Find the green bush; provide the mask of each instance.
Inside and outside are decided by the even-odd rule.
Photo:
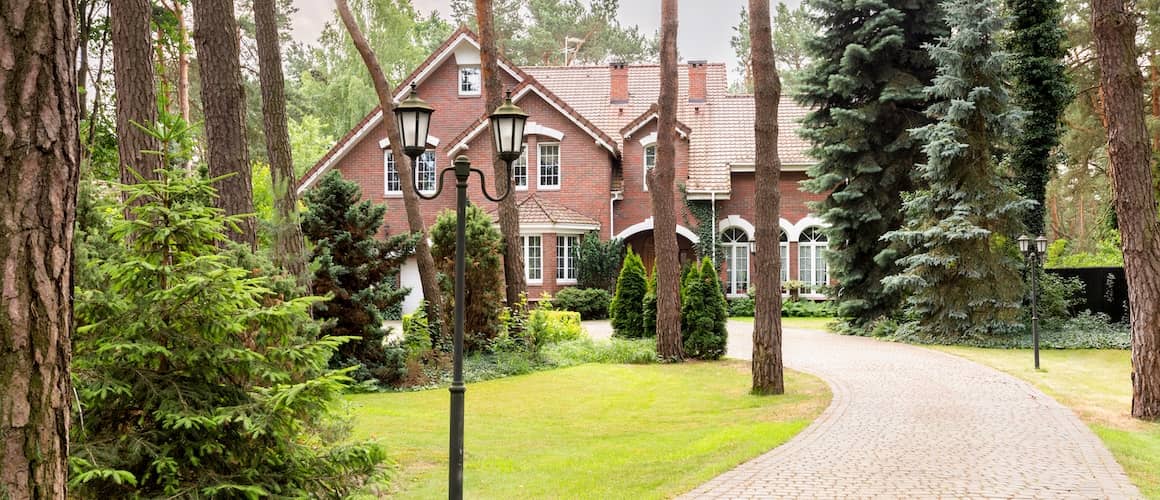
[[[1066,278],[1039,270],[1039,282],[1038,309],[1040,319],[1045,322],[1063,322],[1070,318],[1070,308],[1082,300],[1082,293],[1084,289],[1084,284],[1078,277]],[[1028,295],[1024,312],[1023,324],[1030,324],[1030,286],[1028,286]]]
[[[627,364],[648,364],[657,362],[656,343],[650,339],[634,339],[630,340],[613,338],[608,341],[595,341],[589,338],[582,338],[577,340],[567,341],[545,347],[542,354],[547,361],[555,366],[564,367],[588,363]]]
[[[561,289],[551,301],[554,308],[559,310],[572,311],[579,313],[582,320],[598,320],[608,318],[608,311],[612,296],[607,290],[600,288],[577,288],[572,287]]]
[[[226,240],[226,227],[242,221],[212,206],[212,182],[181,170],[157,170],[158,179],[125,186],[127,202],[106,213],[113,219],[107,234],[120,247],[78,249],[76,301],[72,380],[83,417],[71,428],[70,490],[77,498],[342,498],[356,492],[379,473],[386,454],[377,444],[346,442],[345,420],[333,412],[350,380],[346,370],[328,370],[328,360],[349,337],[319,336],[320,326],[308,311],[322,297],[288,298],[275,295],[270,278],[235,265],[220,247]],[[161,152],[172,151],[167,140]],[[127,207],[133,218],[121,216]]]
[[[398,314],[398,310],[409,289],[396,287],[400,265],[412,253],[416,238],[409,233],[380,239],[382,223],[387,207],[362,200],[361,191],[357,183],[344,180],[337,170],[325,175],[318,185],[305,194],[304,201],[308,209],[302,220],[303,233],[313,244],[311,260],[316,270],[312,282],[312,292],[319,296],[328,296],[329,300],[315,306],[314,317],[333,321],[323,328],[325,334],[336,336],[350,336],[359,338],[341,347],[330,362],[332,368],[359,365],[351,376],[361,381],[373,379],[382,384],[397,383],[401,368],[396,362],[398,354],[385,352],[383,346],[384,332],[381,325],[386,318]]]
[[[715,266],[710,258],[706,257],[702,261],[700,268],[693,266],[689,271],[682,290],[681,321],[682,339],[686,356],[697,359],[719,359],[725,352],[728,334],[726,329],[727,307]]]
[[[806,300],[797,301],[787,300],[782,303],[782,310],[781,315],[784,317],[832,317],[835,313],[834,308],[830,302],[817,302]]]
[[[610,313],[614,335],[619,338],[643,338],[645,334],[643,326],[642,309],[643,299],[647,291],[647,281],[643,264],[639,256],[629,248],[626,253],[617,283],[615,296],[610,306]]]
[[[1081,251],[1073,246],[1071,242],[1065,239],[1057,239],[1049,245],[1045,262],[1045,267],[1050,268],[1116,267],[1122,267],[1124,263],[1120,235],[1113,230],[1109,236],[1096,242],[1095,248],[1090,251]]]
[[[755,299],[750,295],[736,298],[729,300],[729,312],[731,317],[753,317],[755,314]]]
[[[464,347],[469,352],[487,348],[492,340],[500,333],[502,326],[500,316],[504,306],[502,256],[502,237],[489,215],[478,206],[470,205],[466,211],[466,279],[464,313]],[[432,256],[439,271],[439,279],[444,307],[442,325],[452,325],[455,306],[453,282],[456,232],[456,213],[451,210],[443,210],[430,230]],[[445,336],[451,333],[449,328],[445,328]]]
[[[535,345],[538,346],[578,339],[584,336],[580,322],[581,318],[579,313],[571,311],[562,311],[538,309],[530,312],[527,327],[530,336],[535,339]]]
[[[583,237],[576,252],[577,272],[577,283],[580,288],[600,288],[612,294],[616,286],[625,248],[621,239],[614,239],[607,241],[601,241],[598,232],[590,232]]]
[[[656,291],[657,285],[657,276],[655,270],[649,276],[647,283],[647,290],[642,302],[642,320],[643,330],[645,338],[656,338],[657,306],[657,295]]]

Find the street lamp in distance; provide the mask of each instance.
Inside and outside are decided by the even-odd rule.
[[[509,91],[506,101],[489,116],[496,152],[507,165],[508,176],[504,179],[505,188],[502,195],[494,198],[487,192],[483,171],[471,167],[468,157],[461,155],[454,160],[453,166],[440,171],[435,191],[424,195],[417,187],[413,167],[411,181],[419,197],[428,200],[438,197],[442,190],[444,174],[450,171],[454,173],[456,180],[457,205],[454,289],[453,378],[449,391],[451,395],[450,425],[449,476],[448,499],[461,500],[463,496],[464,430],[465,384],[463,378],[464,334],[465,267],[467,187],[470,174],[474,172],[479,175],[483,196],[497,204],[512,192],[511,164],[522,154],[524,132],[528,114],[512,103]],[[426,151],[431,114],[436,110],[418,96],[416,85],[412,83],[410,96],[394,108],[404,151],[414,166],[416,159]]]
[[[1039,352],[1038,311],[1038,274],[1047,245],[1047,240],[1045,236],[1041,235],[1033,239],[1026,235],[1022,235],[1018,239],[1019,248],[1031,265],[1031,273],[1032,293],[1031,297],[1033,349],[1034,355],[1034,367],[1037,371],[1040,367]]]

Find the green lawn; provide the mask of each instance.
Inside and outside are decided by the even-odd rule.
[[[1130,379],[1130,352],[1119,350],[1041,350],[1041,371],[1033,370],[1033,359],[1031,350],[986,349],[952,346],[933,347],[995,368],[1030,382],[1061,403],[1073,409],[1105,443],[1133,481],[1147,497],[1160,499],[1160,423],[1146,423],[1130,417],[1131,384]]]
[[[782,317],[782,326],[790,328],[811,329],[822,331],[831,331],[827,325],[835,322],[837,318],[829,317],[823,317],[819,318],[815,317]],[[734,321],[750,323],[754,321],[754,317],[730,317],[729,320]]]
[[[469,385],[467,395],[465,497],[475,498],[663,498],[686,492],[716,475],[781,444],[806,427],[829,404],[829,389],[817,378],[786,370],[787,396],[759,397],[747,394],[750,381],[747,361],[710,362],[692,362],[675,365],[586,365]],[[390,494],[405,498],[437,498],[446,496],[448,419],[448,392],[443,389],[419,392],[353,395],[348,398],[354,405],[355,437],[381,440],[396,463]]]

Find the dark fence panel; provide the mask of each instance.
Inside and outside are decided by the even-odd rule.
[[[1126,321],[1128,316],[1128,290],[1123,267],[1102,267],[1100,268],[1059,268],[1049,269],[1045,271],[1064,278],[1077,278],[1084,284],[1083,297],[1073,308],[1073,313],[1085,310],[1105,313],[1115,322]]]

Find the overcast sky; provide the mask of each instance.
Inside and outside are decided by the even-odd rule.
[[[741,6],[747,4],[747,0],[679,0],[680,24],[679,28],[678,49],[682,58],[686,60],[704,59],[713,62],[726,62],[730,68],[730,79],[734,78],[735,56],[729,43],[733,26],[737,23]],[[293,17],[295,39],[304,42],[314,42],[325,23],[331,18],[334,7],[333,0],[293,0],[298,11]],[[619,18],[622,25],[638,25],[644,33],[653,33],[659,29],[660,19],[660,0],[621,0]],[[450,16],[449,0],[412,0],[413,5],[424,14],[436,9],[446,18]],[[801,0],[787,0],[787,6],[796,7]]]

